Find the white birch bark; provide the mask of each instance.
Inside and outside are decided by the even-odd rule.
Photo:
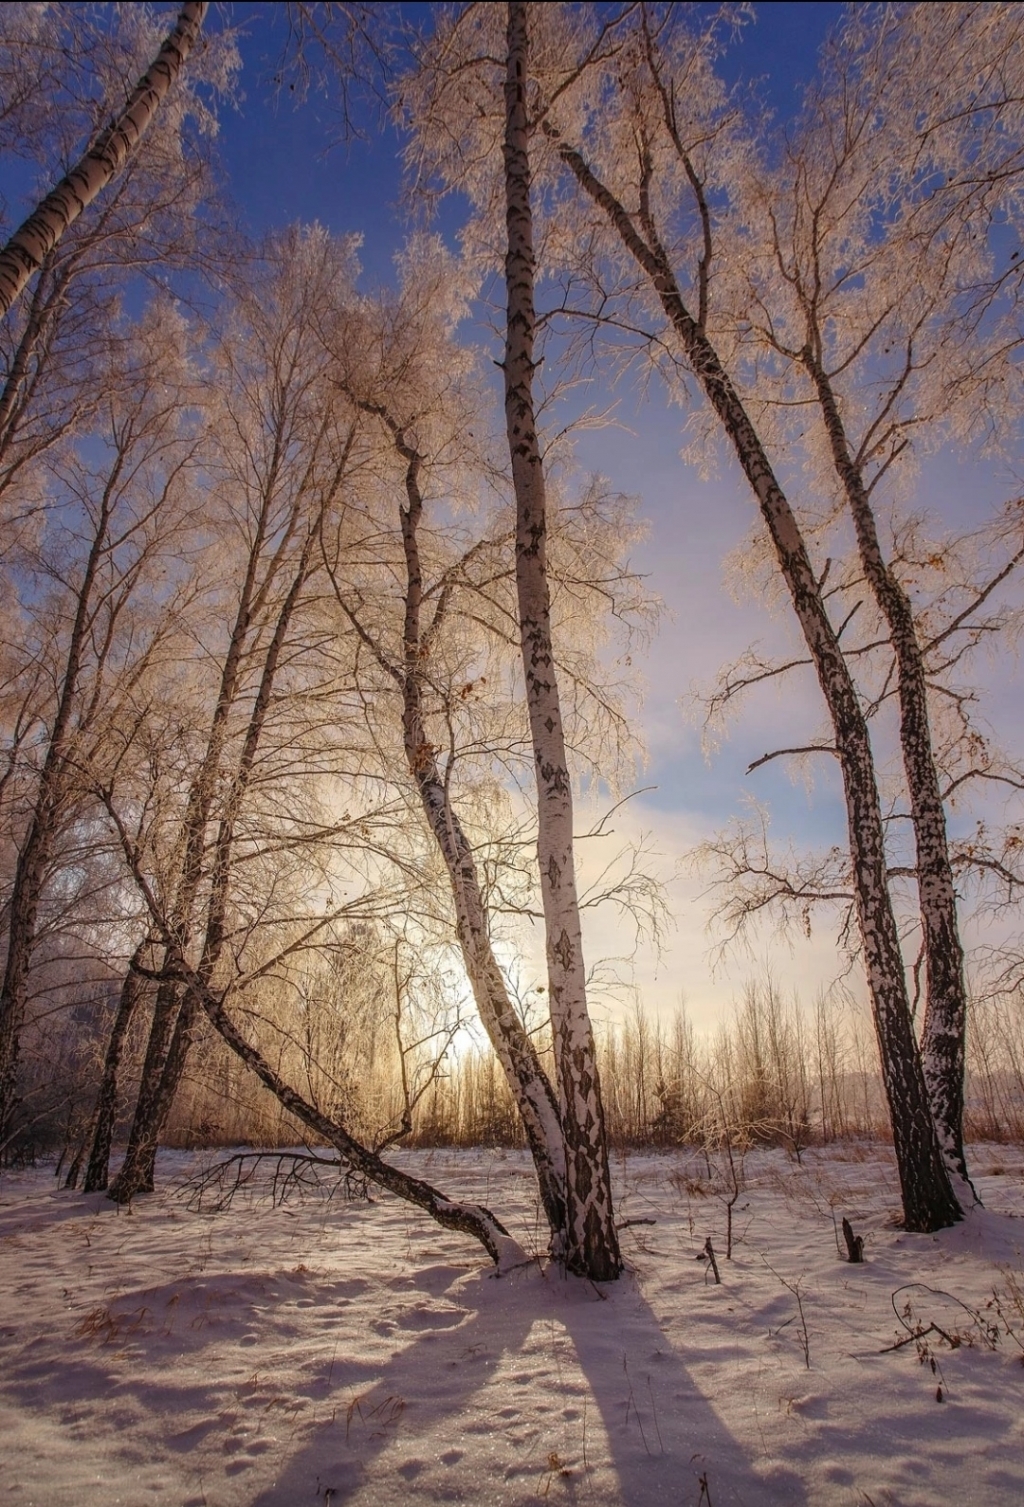
[[[142,76],[123,110],[78,163],[42,201],[0,252],[0,318],[6,315],[26,285],[67,230],[100,193],[120,173],[140,141],[194,46],[208,6],[198,0],[192,0],[182,8],[176,23],[147,72]]]
[[[565,1263],[568,1270],[600,1281],[617,1278],[622,1266],[614,1220],[603,1109],[587,996],[573,850],[573,806],[551,635],[549,591],[546,570],[546,506],[545,481],[536,430],[532,388],[535,320],[529,129],[527,114],[528,33],[526,4],[509,3],[507,25],[506,125],[504,147],[507,241],[506,269],[507,313],[504,371],[506,420],[517,509],[516,568],[523,664],[535,764],[538,806],[538,852],[546,936],[550,1004],[566,1159],[567,1201]]]

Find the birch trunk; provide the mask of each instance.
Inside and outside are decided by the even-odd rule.
[[[212,982],[223,949],[236,824],[250,783],[282,653],[300,595],[310,575],[311,559],[319,525],[318,520],[310,530],[294,577],[280,611],[264,659],[260,682],[236,769],[218,827],[201,955],[196,973],[207,986]],[[145,1150],[140,1166],[143,1182],[136,1191],[152,1191],[156,1149],[185,1071],[202,1005],[193,991],[186,989],[174,1016],[158,1075],[154,1075],[152,1102],[147,1103],[143,1126]],[[349,454],[347,449],[336,479],[337,486]]]
[[[137,968],[148,945],[148,941],[142,943],[133,955],[123,982],[118,1005],[108,1044],[94,1115],[93,1137],[83,1187],[85,1193],[106,1191],[109,1180],[109,1160],[116,1112],[118,1077],[125,1039],[135,1012],[144,992],[144,981]]]
[[[208,6],[192,0],[182,8],[175,26],[146,74],[140,79],[124,109],[77,164],[43,200],[0,252],[0,318],[6,315],[21,292],[72,223],[123,169],[178,75],[194,45]]]
[[[973,1202],[976,1196],[968,1177],[963,1140],[964,1085],[967,999],[963,949],[959,933],[956,896],[948,849],[946,819],[932,746],[925,668],[909,598],[882,554],[874,515],[859,465],[853,459],[832,385],[811,345],[803,351],[803,361],[816,387],[835,465],[852,512],[862,569],[886,622],[897,661],[901,746],[915,836],[917,880],[926,962],[926,1006],[922,1042],[922,1065],[932,1111],[947,1162]]]
[[[551,1252],[560,1253],[565,1238],[565,1151],[557,1099],[532,1042],[511,1001],[490,940],[488,919],[472,848],[454,808],[426,730],[423,703],[424,668],[445,612],[440,602],[427,637],[422,627],[423,583],[418,534],[424,506],[419,477],[424,461],[394,417],[381,405],[362,402],[358,405],[383,420],[405,465],[406,506],[400,509],[406,580],[402,669],[389,663],[374,645],[368,645],[401,690],[403,701],[403,740],[408,769],[415,783],[426,819],[446,865],[455,909],[457,935],[476,1007],[518,1108],[537,1173],[540,1195],[551,1233]]]
[[[264,493],[222,671],[218,694],[203,759],[190,787],[182,827],[183,855],[171,921],[177,948],[186,955],[192,939],[193,913],[201,880],[207,829],[226,736],[228,718],[236,698],[241,668],[253,615],[269,586],[269,575],[258,590],[257,581],[283,440],[279,436],[270,469],[270,479]],[[166,979],[159,986],[125,1160],[108,1194],[116,1202],[126,1203],[139,1193],[152,1191],[157,1143],[166,1101],[161,1084],[184,1000],[175,981]]]
[[[573,809],[551,635],[549,591],[546,570],[546,485],[536,431],[532,386],[535,323],[529,128],[527,115],[528,43],[527,6],[514,0],[507,12],[506,122],[504,147],[507,241],[506,269],[507,315],[504,371],[506,420],[517,509],[516,570],[524,676],[535,759],[538,805],[538,852],[546,935],[549,993],[566,1163],[566,1242],[563,1257],[568,1270],[600,1281],[617,1278],[622,1268],[613,1211],[605,1125],[591,1023],[589,1018],[573,851]]]
[[[797,520],[777,480],[756,431],[705,330],[687,310],[666,253],[648,216],[641,211],[644,233],[639,232],[630,214],[593,172],[579,152],[559,139],[554,125],[545,126],[567,168],[606,217],[649,281],[696,377],[729,438],[767,527],[831,717],[843,778],[857,912],[900,1180],[906,1229],[929,1233],[963,1217],[947,1172],[932,1116],[910,1012],[899,939],[888,887],[882,817],[867,726],[850,673],[825,608]]]

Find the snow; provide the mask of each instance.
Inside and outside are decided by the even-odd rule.
[[[703,1159],[682,1153],[615,1156],[618,1217],[658,1221],[622,1231],[630,1269],[624,1281],[602,1288],[562,1278],[539,1260],[497,1279],[476,1246],[387,1195],[368,1202],[315,1201],[278,1207],[238,1202],[220,1215],[194,1213],[176,1188],[203,1157],[162,1155],[159,1192],[125,1213],[101,1197],[56,1191],[51,1168],[6,1174],[0,1184],[0,1503],[204,1507],[411,1503],[738,1504],[1018,1507],[1024,1492],[1024,1150],[977,1146],[971,1161],[985,1209],[940,1236],[907,1235],[894,1225],[895,1173],[886,1148],[848,1145],[805,1153],[802,1167],[774,1150],[747,1154],[736,1209],[734,1259],[725,1259],[725,1202]],[[530,1252],[544,1245],[533,1180],[524,1156],[499,1152],[430,1152],[395,1158],[448,1193],[489,1206]],[[865,1236],[865,1265],[839,1260],[832,1214]],[[934,1330],[909,1343],[891,1302],[920,1330],[933,1323],[960,1342],[954,1349]],[[697,1253],[711,1234],[723,1279],[718,1287]]]

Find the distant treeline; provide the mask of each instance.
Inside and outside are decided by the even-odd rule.
[[[614,1146],[779,1145],[798,1155],[804,1147],[849,1137],[889,1135],[885,1103],[869,1018],[849,1002],[822,1000],[804,1010],[768,982],[749,986],[726,1022],[712,1035],[699,1035],[682,1008],[669,1017],[651,1015],[640,1006],[599,1033],[600,1069],[610,1138]],[[489,1048],[439,1052],[436,1037],[402,1053],[380,991],[349,992],[335,979],[347,1008],[332,1008],[331,995],[310,991],[296,1026],[296,1005],[267,993],[261,1004],[261,1028],[277,1036],[277,1068],[373,1143],[417,1147],[522,1146],[521,1124],[504,1078]],[[22,1086],[39,1111],[7,1153],[7,1161],[57,1155],[65,1175],[88,1149],[99,1064],[116,998],[113,987],[108,998],[39,1017],[31,1060],[38,1080]],[[180,1147],[293,1145],[305,1139],[300,1128],[211,1031],[201,1036],[165,1132],[165,1144]],[[967,1131],[971,1140],[1024,1141],[1024,1008],[1018,997],[1002,995],[975,1001],[969,1042]],[[145,1047],[146,1021],[140,1018],[126,1046],[118,1134],[123,1138]]]

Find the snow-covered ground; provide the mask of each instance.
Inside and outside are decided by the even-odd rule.
[[[174,1187],[199,1160],[174,1153],[161,1159],[162,1192],[121,1213],[101,1197],[59,1192],[46,1169],[5,1175],[0,1185],[0,1504],[41,1507],[186,1506],[418,1503],[738,1504],[1020,1507],[1024,1485],[1024,1150],[978,1146],[972,1160],[986,1209],[939,1237],[908,1236],[894,1226],[895,1174],[887,1151],[850,1145],[805,1153],[801,1168],[776,1151],[747,1155],[735,1215],[734,1259],[725,1260],[725,1208],[701,1158],[679,1154],[615,1157],[620,1217],[658,1221],[624,1230],[629,1276],[601,1290],[534,1265],[496,1280],[476,1247],[391,1198],[269,1207],[238,1202],[219,1215],[192,1213]],[[400,1160],[447,1192],[487,1202],[531,1249],[540,1233],[532,1179],[523,1156],[498,1152],[402,1154]],[[866,1264],[855,1267],[838,1258],[833,1213],[866,1237]],[[710,1233],[720,1260],[721,1286],[697,1255]]]

